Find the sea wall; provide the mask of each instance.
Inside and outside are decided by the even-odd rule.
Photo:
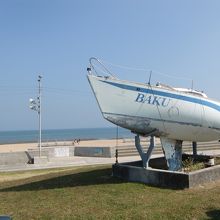
[[[76,156],[93,157],[105,157],[110,158],[115,156],[115,147],[75,147],[74,154]]]
[[[0,165],[6,165],[25,164],[30,164],[34,162],[34,157],[39,156],[39,150],[27,150],[29,151],[17,152],[12,152],[4,153],[0,153]],[[43,148],[42,147],[41,156],[46,156],[50,161],[50,158],[66,157],[70,157],[74,156],[74,147],[69,147],[67,146],[63,147],[55,146],[57,147]]]
[[[8,153],[1,153],[0,156],[0,165],[8,165],[23,164],[27,164],[32,162],[32,158],[29,156],[28,152],[10,152]]]
[[[46,157],[49,161],[53,159],[60,158],[70,158],[75,156],[90,157],[103,157],[110,158],[115,156],[115,147],[84,147],[62,146],[57,146],[55,147],[42,147],[41,154],[42,157]],[[39,150],[37,149],[34,150],[30,149],[30,150],[22,152],[16,152],[0,153],[0,166],[3,165],[27,164],[29,164],[34,163],[34,159],[35,157],[39,157]]]

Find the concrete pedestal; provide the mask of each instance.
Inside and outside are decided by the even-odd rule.
[[[145,183],[151,185],[160,187],[175,188],[179,189],[196,187],[202,184],[213,182],[220,179],[220,165],[215,166],[206,168],[188,173],[172,171],[160,169],[161,166],[166,166],[166,162],[164,157],[157,158],[149,160],[149,166],[147,169],[142,167],[142,161],[131,162],[120,164],[115,164],[112,166],[113,172],[113,176],[123,179],[127,181]]]

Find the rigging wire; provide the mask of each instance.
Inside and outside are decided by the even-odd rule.
[[[113,73],[108,70],[108,72],[104,69],[103,69],[99,66],[97,64],[93,64],[93,68],[97,76],[98,75],[99,75],[97,71],[97,70],[101,73],[105,75],[107,73],[111,73],[111,75],[114,75],[114,73]]]
[[[109,65],[123,69],[131,70],[142,71],[150,71],[150,69],[142,68],[138,68],[127,66],[116,64],[114,64],[110,62],[104,60],[100,60],[100,61]]]
[[[187,77],[182,77],[169,74],[165,73],[155,70],[154,69],[153,73],[151,68],[138,68],[127,66],[116,64],[103,60],[100,61],[109,65],[123,69],[129,70],[146,72],[152,72],[152,73],[167,77],[169,78],[178,79],[186,80],[192,82],[192,79]]]

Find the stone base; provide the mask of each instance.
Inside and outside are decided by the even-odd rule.
[[[48,157],[47,156],[43,156],[39,157],[40,156],[34,156],[33,161],[34,164],[44,164],[48,163]]]
[[[118,177],[127,181],[145,183],[151,185],[160,187],[175,188],[179,189],[196,187],[200,185],[218,180],[220,180],[220,165],[215,166],[206,168],[188,173],[172,171],[165,170],[158,168],[165,165],[166,165],[164,158],[157,158],[149,160],[149,168],[142,168],[142,161],[131,162],[120,164],[115,164],[112,166],[113,172],[113,176]]]

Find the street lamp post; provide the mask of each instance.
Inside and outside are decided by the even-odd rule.
[[[41,138],[42,134],[41,121],[42,121],[41,118],[41,107],[42,109],[41,100],[42,91],[41,82],[42,77],[40,74],[38,77],[38,93],[37,102],[33,99],[32,98],[29,100],[30,104],[30,109],[36,111],[37,111],[39,119],[39,157],[41,157],[41,151],[42,143]]]

